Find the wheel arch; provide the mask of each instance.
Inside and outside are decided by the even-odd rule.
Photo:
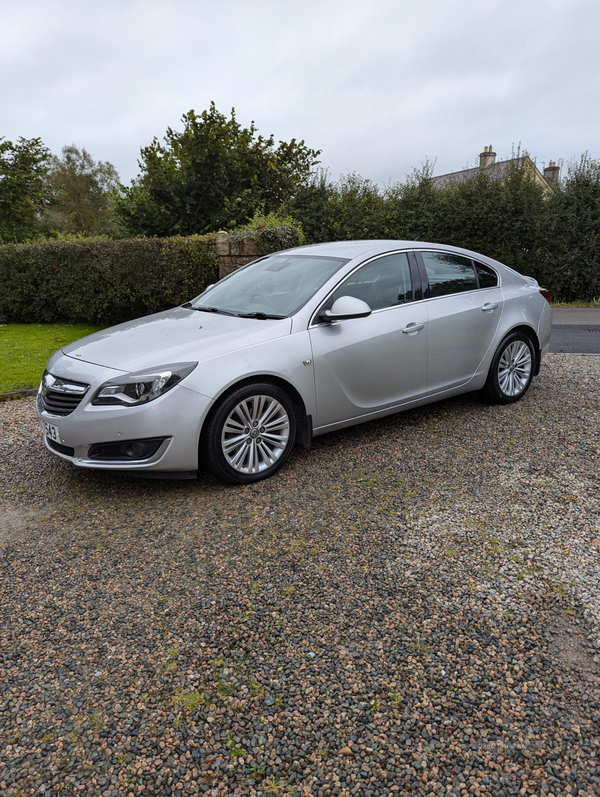
[[[527,336],[530,340],[534,349],[534,361],[533,376],[539,375],[541,364],[541,350],[538,336],[534,329],[528,325],[522,324],[523,325],[518,325],[508,331],[505,335],[503,341],[508,335],[519,332]]]
[[[295,386],[283,378],[269,374],[254,374],[237,381],[226,388],[215,398],[207,415],[207,419],[216,409],[222,401],[239,388],[256,383],[271,384],[285,391],[289,396],[294,406],[297,428],[296,443],[305,448],[309,448],[312,437],[312,417],[307,415],[305,403],[300,393]],[[206,418],[201,429],[199,444],[201,443],[206,425]]]

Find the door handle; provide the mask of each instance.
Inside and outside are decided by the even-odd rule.
[[[493,304],[489,302],[486,302],[481,308],[482,311],[486,312],[490,312],[498,308],[498,304]]]
[[[424,328],[424,323],[418,324],[413,322],[406,327],[402,329],[402,332],[410,335],[413,334],[413,335],[420,330]]]

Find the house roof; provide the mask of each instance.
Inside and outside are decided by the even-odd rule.
[[[534,162],[528,155],[524,155],[503,161],[495,162],[495,156],[491,146],[486,148],[480,156],[480,165],[472,168],[468,168],[463,170],[432,177],[434,187],[443,188],[455,183],[459,183],[470,179],[477,175],[481,170],[485,170],[487,174],[496,179],[502,179],[516,166],[522,163],[532,170],[537,181],[547,188],[557,177],[558,167],[551,161],[549,167],[544,170],[544,176],[539,170]]]
[[[517,158],[498,162],[486,167],[478,167],[469,168],[459,171],[433,177],[433,182],[436,187],[445,187],[452,183],[462,182],[471,178],[477,175],[481,168],[485,168],[486,172],[495,178],[501,178],[515,165],[524,158]]]

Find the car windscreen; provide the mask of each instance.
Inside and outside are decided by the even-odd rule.
[[[203,308],[240,315],[253,314],[269,317],[283,317],[291,315],[304,305],[331,276],[349,260],[344,258],[278,253],[253,262],[236,271],[194,299],[190,306],[197,309]]]

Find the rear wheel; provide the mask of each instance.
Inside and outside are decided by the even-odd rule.
[[[205,465],[214,475],[228,482],[238,484],[254,482],[271,476],[285,463],[294,445],[296,436],[296,419],[293,403],[285,391],[274,385],[266,383],[256,383],[242,386],[223,398],[210,415],[202,436],[201,447]]]
[[[506,404],[515,402],[523,396],[529,387],[533,374],[535,353],[531,340],[524,333],[516,332],[507,336],[501,343],[494,356],[483,392],[486,398],[492,402]]]

